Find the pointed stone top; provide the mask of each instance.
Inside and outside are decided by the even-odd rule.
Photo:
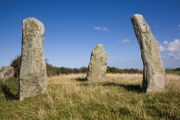
[[[101,44],[97,44],[96,48],[97,47],[103,47],[103,45]]]
[[[37,18],[33,17],[29,17],[25,19],[22,21],[27,20],[29,19],[30,20],[39,20]]]
[[[136,21],[139,21],[139,25],[140,24],[144,23],[142,22],[145,21],[143,16],[140,14],[134,14],[131,19],[134,20],[132,19],[136,19]]]
[[[33,30],[38,31],[43,34],[45,30],[44,25],[42,22],[37,19],[33,17],[30,17],[23,20],[23,29],[29,29],[35,31]]]
[[[26,22],[30,22],[30,21],[38,23],[43,25],[44,24],[37,19],[33,17],[29,17],[25,19],[24,18],[23,23]]]
[[[140,14],[135,14],[131,17],[131,21],[134,23],[132,24],[136,24],[141,32],[149,32],[150,31],[150,27],[149,26],[142,15]]]
[[[103,51],[104,51],[104,48],[102,44],[97,44],[93,51],[100,51],[98,52]]]
[[[144,17],[140,14],[134,14],[133,17]]]

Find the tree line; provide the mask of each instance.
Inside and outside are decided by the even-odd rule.
[[[47,75],[48,76],[53,76],[63,74],[72,74],[83,73],[87,73],[88,71],[88,67],[74,68],[61,67],[57,67],[52,65],[47,62],[48,60],[46,59]],[[131,74],[136,73],[142,73],[142,71],[137,69],[132,68],[130,69],[121,69],[114,67],[107,66],[107,73],[133,73]],[[15,77],[18,77],[20,73],[21,61],[21,55],[18,55],[18,56],[14,58],[11,62],[10,67],[11,65],[14,69]]]

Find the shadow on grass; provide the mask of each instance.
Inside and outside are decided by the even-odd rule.
[[[84,82],[88,80],[85,78],[76,78],[75,80],[80,82]]]
[[[91,86],[91,84],[87,83],[81,83],[83,84],[79,84],[79,86]]]
[[[139,85],[135,85],[131,84],[127,85],[123,84],[119,84],[112,82],[107,82],[109,83],[104,83],[103,86],[118,86],[126,89],[126,90],[135,92],[142,93],[143,91],[142,87]]]
[[[17,93],[18,94],[14,94],[10,91],[10,87],[9,89],[6,85],[2,85],[0,86],[2,93],[3,91],[4,97],[5,95],[6,100],[18,100],[19,98],[19,94]]]
[[[76,78],[75,80],[80,82],[84,82],[78,85],[79,86],[90,86],[90,84],[86,82],[89,81],[85,78]]]

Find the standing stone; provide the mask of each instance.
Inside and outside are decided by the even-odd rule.
[[[1,70],[0,71],[0,81],[4,81],[3,82],[14,76],[14,68],[10,66],[3,66]]]
[[[43,44],[44,36],[44,27],[43,23],[34,18],[28,18],[24,20],[23,19],[22,40],[22,59],[20,71],[20,90],[19,92],[20,96],[20,100],[22,100],[27,97],[33,96],[45,92],[47,88],[47,79],[46,68],[46,64],[44,56]]]
[[[87,80],[94,81],[96,81],[105,77],[106,73],[107,67],[108,54],[104,51],[103,45],[99,44],[94,48],[94,49],[91,54],[90,62],[88,67]]]
[[[167,85],[165,74],[165,70],[161,59],[159,49],[156,40],[151,32],[150,28],[141,14],[135,14],[131,19],[134,29],[134,31],[138,40],[139,46],[140,44],[141,55],[143,63],[144,68],[143,69],[143,77],[142,86],[144,91],[148,93],[149,92],[162,91],[166,89]]]

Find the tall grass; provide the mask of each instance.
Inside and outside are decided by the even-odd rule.
[[[56,119],[87,120],[113,120],[120,119],[124,120],[145,119],[151,120],[155,119],[160,120],[171,119],[175,120],[180,118],[180,76],[168,74],[167,78],[169,86],[167,91],[161,93],[157,93],[147,94],[143,93],[141,85],[142,79],[142,74],[107,74],[105,79],[97,82],[91,82],[85,81],[85,74],[72,75],[62,75],[48,78],[48,89],[46,93],[25,99],[24,101],[18,101],[16,95],[18,90],[17,85],[17,79],[11,79],[6,83],[1,83],[0,100],[0,115],[2,120],[11,119],[16,119],[20,120],[27,119]]]

